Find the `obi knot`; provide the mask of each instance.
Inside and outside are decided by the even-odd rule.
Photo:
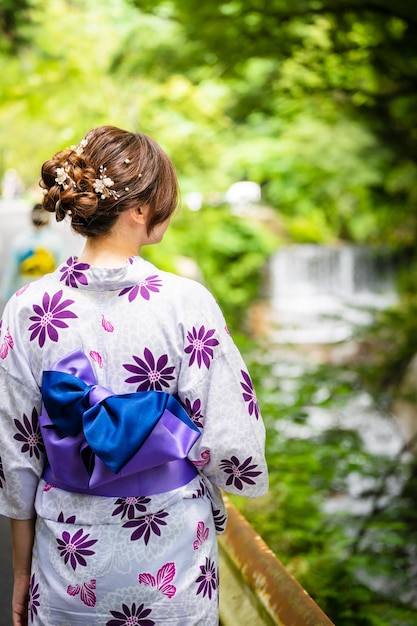
[[[114,473],[118,473],[140,450],[163,417],[164,437],[158,436],[156,443],[156,451],[165,446],[165,451],[156,458],[172,461],[186,458],[188,451],[201,434],[179,402],[169,393],[152,391],[115,394],[109,389],[96,383],[94,372],[88,359],[84,353],[77,350],[57,362],[52,369],[43,372],[41,391],[43,404],[42,416],[43,432],[46,447],[48,447],[48,437],[55,447],[51,450],[54,454],[59,446],[64,450],[65,445],[79,446],[84,448],[87,444],[94,455]],[[50,429],[56,429],[58,435],[53,439]]]

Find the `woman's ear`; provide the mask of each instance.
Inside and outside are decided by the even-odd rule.
[[[131,218],[135,223],[140,224],[146,225],[147,221],[147,216],[148,212],[147,207],[140,207],[136,208],[133,208],[129,210],[129,211]]]

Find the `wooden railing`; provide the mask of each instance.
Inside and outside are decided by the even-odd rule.
[[[334,626],[331,621],[276,557],[247,521],[225,497],[229,518],[226,532],[219,537],[220,565],[220,621],[222,626]]]

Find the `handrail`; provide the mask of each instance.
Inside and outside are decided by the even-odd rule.
[[[220,581],[220,622],[222,626],[335,626],[332,622],[286,569],[248,522],[225,496],[225,501],[228,512],[228,522],[226,532],[219,537]]]

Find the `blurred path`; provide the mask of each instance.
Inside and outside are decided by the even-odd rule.
[[[10,533],[10,523],[8,518],[0,516],[0,591],[0,626],[12,626],[11,609],[12,583],[12,559]]]

